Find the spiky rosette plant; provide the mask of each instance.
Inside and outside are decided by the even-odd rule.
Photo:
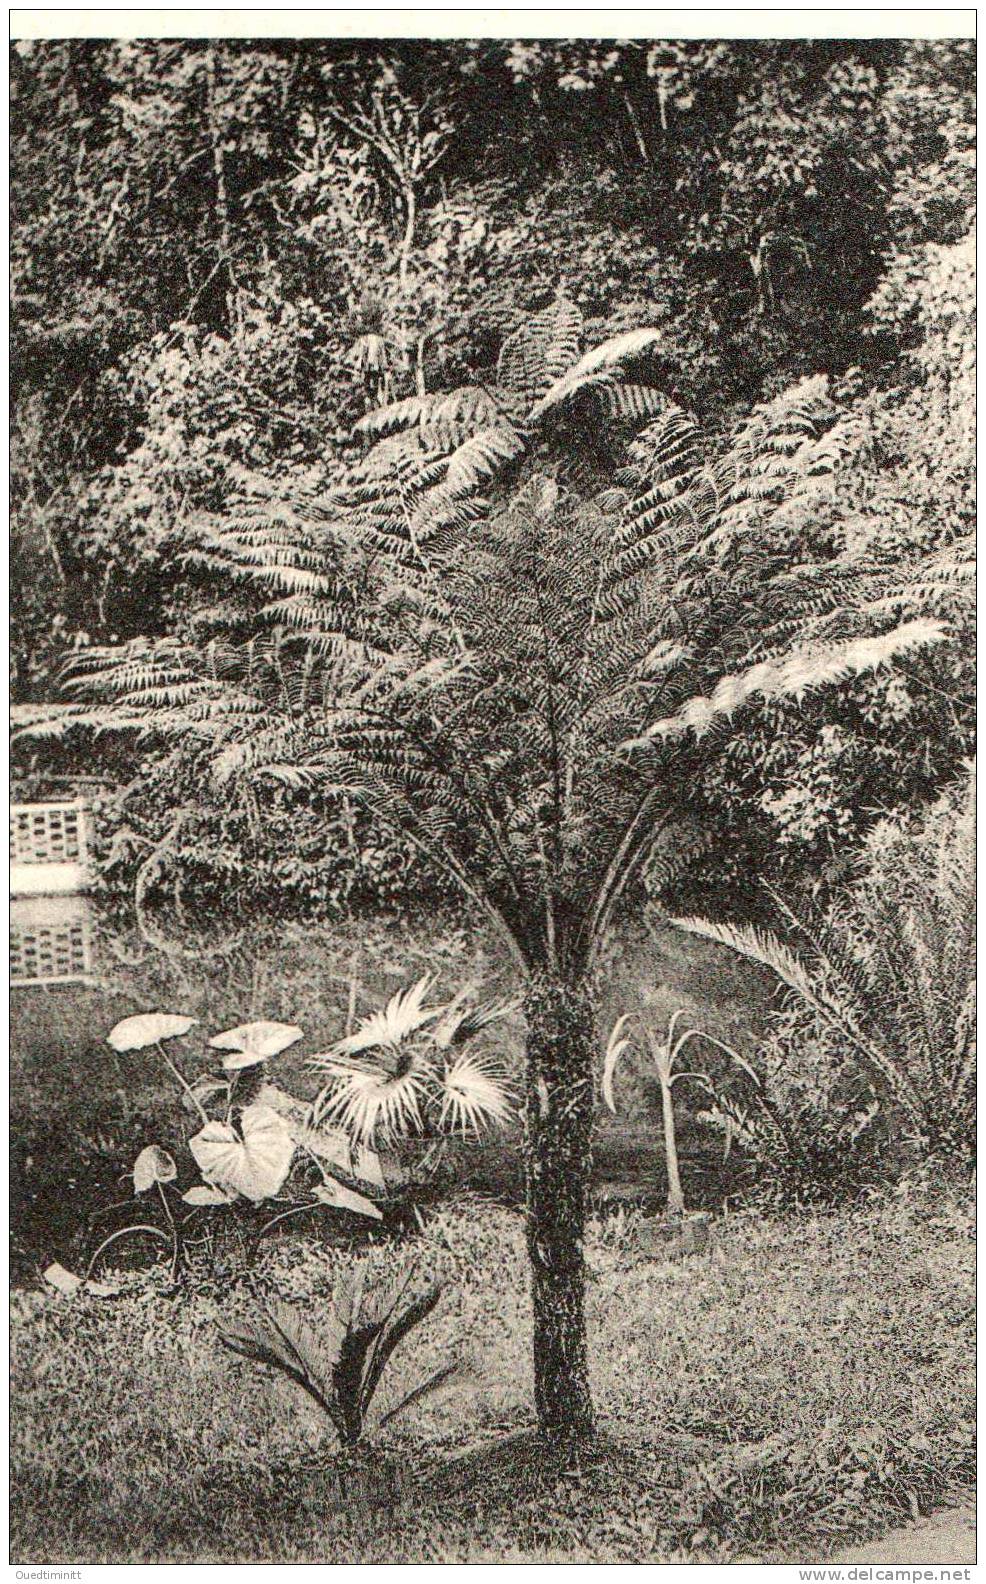
[[[311,1057],[311,1064],[329,1076],[313,1105],[313,1119],[345,1129],[357,1145],[381,1149],[413,1137],[440,1138],[475,1138],[490,1127],[509,1121],[513,1107],[503,1057],[496,1051],[476,1047],[475,1036],[514,1010],[509,1004],[468,1008],[459,997],[447,1006],[424,1005],[434,979],[426,974],[407,990],[399,992],[329,1050]]]

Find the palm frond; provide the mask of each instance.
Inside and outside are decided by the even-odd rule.
[[[443,1130],[466,1136],[477,1136],[484,1128],[509,1121],[511,1114],[510,1097],[501,1063],[496,1058],[480,1052],[468,1051],[461,1053],[445,1066],[441,1079],[441,1107],[439,1125]]]

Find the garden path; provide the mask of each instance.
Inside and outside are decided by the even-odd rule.
[[[961,1565],[974,1563],[976,1559],[976,1511],[972,1503],[946,1510],[908,1526],[892,1530],[877,1540],[847,1548],[828,1560],[833,1564]]]

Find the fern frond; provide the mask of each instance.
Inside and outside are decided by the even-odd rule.
[[[567,401],[596,376],[614,369],[627,359],[640,357],[654,350],[664,339],[662,332],[655,328],[642,328],[611,337],[586,353],[559,378],[554,381],[531,409],[529,419],[534,422]]]
[[[528,408],[577,360],[583,320],[577,305],[562,295],[546,308],[531,315],[505,341],[500,352],[497,368],[497,385]]]
[[[482,386],[462,386],[449,393],[408,397],[368,413],[354,426],[354,432],[361,436],[380,438],[410,428],[425,428],[440,432],[444,427],[474,429],[502,422],[502,413],[494,397]]]
[[[943,641],[947,633],[941,623],[927,620],[915,620],[880,636],[864,638],[826,648],[796,650],[781,659],[763,661],[741,674],[723,678],[709,697],[693,697],[676,715],[654,723],[643,738],[633,739],[621,745],[623,749],[638,748],[656,737],[666,738],[692,731],[700,738],[718,716],[730,717],[756,695],[765,699],[800,698],[804,693],[888,665],[897,655]]]

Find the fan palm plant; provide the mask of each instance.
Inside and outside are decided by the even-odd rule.
[[[314,1120],[343,1128],[360,1147],[379,1147],[426,1130],[445,1136],[475,1137],[487,1126],[508,1121],[512,1110],[503,1063],[498,1054],[474,1050],[471,1038],[515,1009],[509,1004],[468,1009],[460,996],[447,1007],[422,1005],[433,981],[427,974],[407,991],[398,993],[328,1051],[311,1057],[311,1064],[330,1076],[313,1105]]]
[[[528,1242],[533,1292],[536,1409],[544,1434],[562,1440],[591,1433],[583,1254],[593,1108],[593,955],[628,884],[681,811],[699,764],[725,742],[741,710],[889,665],[899,653],[943,640],[946,628],[909,604],[901,571],[833,552],[825,563],[804,562],[791,514],[811,514],[851,441],[822,385],[809,382],[758,410],[716,461],[693,422],[650,385],[633,386],[626,371],[656,350],[658,332],[640,331],[578,357],[578,313],[563,301],[530,322],[503,348],[497,389],[407,399],[362,422],[363,432],[383,435],[327,500],[277,503],[271,487],[204,528],[198,554],[269,591],[266,623],[305,698],[278,712],[268,666],[259,692],[249,680],[250,651],[226,644],[223,676],[199,649],[171,650],[163,667],[150,652],[100,651],[72,681],[78,700],[55,726],[128,724],[195,733],[214,747],[217,778],[275,776],[299,786],[344,789],[453,879],[503,935],[523,976],[527,1040],[526,1125]],[[586,438],[636,427],[650,417],[603,488],[586,495]]]

